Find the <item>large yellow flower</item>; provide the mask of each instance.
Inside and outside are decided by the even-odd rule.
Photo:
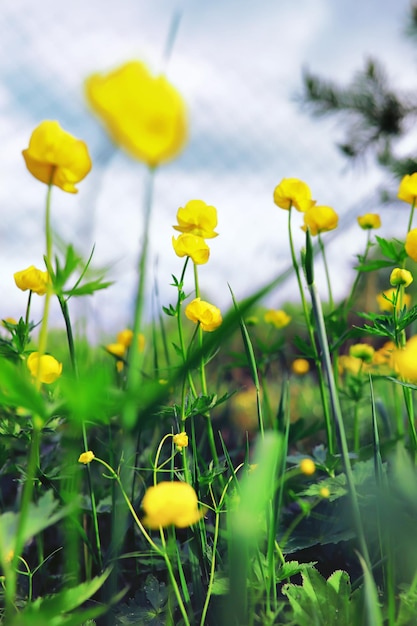
[[[416,201],[417,195],[417,173],[414,173],[410,175],[405,175],[402,179],[399,186],[398,195],[399,199],[411,204]]]
[[[30,290],[39,295],[43,295],[46,294],[49,277],[48,273],[39,269],[32,265],[24,270],[15,273],[14,278],[16,286],[23,291]]]
[[[314,236],[320,233],[329,231],[335,229],[338,224],[338,215],[334,210],[334,209],[328,206],[313,206],[304,213],[304,230],[308,227],[312,236]]]
[[[417,228],[416,228],[409,231],[406,237],[405,244],[405,250],[408,256],[412,259],[417,262]]]
[[[180,528],[184,528],[196,523],[203,516],[204,512],[198,509],[198,501],[196,493],[192,486],[187,483],[176,481],[172,482],[164,481],[147,489],[142,502],[142,507],[145,513],[143,523],[150,528],[155,529],[172,525]]]
[[[211,332],[218,328],[222,322],[222,318],[220,310],[215,306],[198,298],[196,298],[188,304],[185,309],[185,313],[186,317],[195,323],[200,323],[202,330]]]
[[[274,202],[278,207],[288,210],[293,206],[300,212],[304,212],[308,209],[314,206],[315,202],[311,197],[311,193],[310,189],[306,183],[295,178],[284,178],[275,188],[273,196]]]
[[[90,172],[92,165],[86,144],[62,129],[58,122],[45,120],[32,133],[29,143],[29,147],[22,152],[27,168],[34,177],[43,183],[52,184],[69,193],[78,193],[78,189],[74,186],[83,179]]]
[[[392,360],[395,370],[402,378],[417,384],[417,336],[412,336],[407,342],[404,348],[398,349],[394,349],[392,353]]]
[[[42,383],[49,384],[53,383],[62,374],[62,364],[56,360],[53,356],[45,354],[39,357],[39,352],[32,352],[28,357],[26,363],[31,375]]]
[[[189,256],[195,264],[199,265],[207,263],[209,259],[210,251],[209,247],[203,238],[189,233],[183,233],[176,239],[172,237],[172,242],[174,250],[177,256],[182,257]]]
[[[168,81],[164,76],[152,76],[144,64],[138,61],[130,61],[106,75],[94,74],[86,80],[86,95],[91,106],[101,119],[114,142],[122,147],[133,157],[154,167],[177,156],[184,146],[187,138],[187,116],[185,104],[180,94]]]
[[[180,207],[177,212],[177,220],[178,224],[173,226],[174,229],[182,233],[187,233],[207,239],[216,237],[219,234],[214,231],[217,225],[217,211],[215,207],[208,205],[203,200],[190,200],[184,207]]]

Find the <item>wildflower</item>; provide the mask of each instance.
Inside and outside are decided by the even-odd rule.
[[[39,352],[32,352],[28,357],[26,363],[31,375],[42,383],[49,384],[53,383],[58,378],[59,378],[62,372],[62,364],[56,360],[53,356],[46,354],[39,356]]]
[[[309,476],[314,474],[316,470],[316,468],[315,464],[313,460],[309,458],[305,458],[300,462],[299,466],[300,470],[304,475]]]
[[[84,464],[89,464],[95,457],[94,453],[91,451],[87,451],[79,455],[78,462]]]
[[[177,448],[177,449],[182,450],[183,448],[188,446],[188,437],[187,433],[184,431],[182,432],[177,434],[173,436],[173,441]]]
[[[366,363],[370,363],[372,361],[375,351],[373,347],[368,344],[364,343],[360,343],[351,346],[349,350],[349,355],[362,361]]]
[[[321,497],[326,499],[330,497],[330,491],[328,487],[321,487],[319,491],[319,494]]]
[[[315,205],[315,201],[311,199],[311,193],[310,189],[306,183],[295,178],[284,178],[275,188],[273,196],[274,202],[277,206],[288,211],[293,205],[299,212],[304,212]]]
[[[125,349],[129,348],[132,342],[133,336],[133,330],[129,329],[122,329],[117,335],[117,342],[125,347]],[[139,351],[142,352],[145,347],[145,338],[143,334],[139,332],[138,339],[138,343]]]
[[[196,493],[192,486],[187,483],[175,481],[173,482],[161,482],[155,486],[148,488],[142,502],[142,507],[145,513],[143,523],[151,529],[173,525],[180,528],[184,528],[196,523],[203,516],[204,512],[198,509],[198,502]]]
[[[7,325],[17,326],[18,322],[15,318],[11,317],[6,317],[1,320],[2,327],[3,326],[7,328]]]
[[[406,237],[405,244],[405,250],[408,256],[415,261],[417,261],[417,228],[409,231]]]
[[[382,292],[376,296],[377,302],[379,307],[382,312],[392,312],[394,309],[394,305],[393,303],[396,297],[397,292],[397,288],[392,288]],[[402,306],[407,306],[405,307],[410,308],[411,300],[410,294],[402,293],[402,299],[398,297],[396,304],[396,309],[399,310],[400,308],[400,301],[402,302]]]
[[[405,175],[400,182],[397,198],[411,204],[416,201],[417,195],[417,173],[414,173],[410,175]]]
[[[338,224],[338,215],[333,208],[326,206],[313,206],[304,213],[304,229],[309,228],[311,235],[315,236],[323,232],[327,232],[336,228]]]
[[[218,328],[222,322],[222,318],[220,310],[215,306],[199,298],[195,298],[186,306],[185,311],[186,317],[195,323],[200,323],[202,330],[211,332]]]
[[[172,243],[175,253],[180,257],[189,256],[195,264],[200,265],[207,263],[209,259],[210,249],[202,237],[188,233],[183,233],[176,239],[172,237]]]
[[[340,355],[338,362],[338,369],[340,374],[349,373],[355,375],[359,374],[359,373],[363,368],[363,363],[361,359],[353,356],[347,355]]]
[[[302,358],[298,358],[293,361],[291,365],[291,369],[294,374],[299,375],[304,375],[309,372],[310,366],[308,360]]]
[[[117,357],[122,358],[124,357],[126,350],[126,346],[120,343],[116,342],[115,343],[111,343],[106,345],[106,350],[111,354]]]
[[[273,325],[279,329],[286,327],[290,323],[292,318],[283,310],[269,310],[265,312],[264,317],[265,322],[269,323]]]
[[[367,213],[357,218],[358,223],[361,228],[365,230],[373,229],[377,229],[381,227],[381,220],[378,214]]]
[[[406,343],[405,347],[394,349],[392,353],[392,363],[395,370],[402,378],[411,382],[417,383],[417,335],[413,335]]]
[[[40,295],[44,295],[46,292],[49,279],[48,272],[36,268],[35,266],[31,265],[31,266],[14,274],[14,278],[16,286],[23,291],[30,290]]]
[[[391,285],[396,286],[403,285],[401,286],[408,287],[413,281],[413,277],[410,271],[400,268],[396,268],[392,270],[390,277],[390,281]]]
[[[36,179],[47,184],[52,184],[69,193],[77,193],[78,191],[75,185],[85,178],[91,169],[92,165],[86,144],[62,129],[58,122],[45,120],[32,133],[29,143],[29,147],[22,152],[27,168]]]
[[[151,167],[155,167],[176,157],[184,147],[187,137],[187,116],[185,104],[180,94],[163,75],[153,77],[145,65],[138,61],[130,61],[105,75],[95,73],[86,80],[86,96],[95,113],[101,118],[111,138],[134,158],[144,162]]]
[[[203,200],[190,200],[184,207],[180,207],[177,212],[177,220],[178,224],[173,226],[174,229],[182,233],[187,233],[208,239],[219,236],[214,230],[217,225],[217,211],[215,207],[208,205]]]

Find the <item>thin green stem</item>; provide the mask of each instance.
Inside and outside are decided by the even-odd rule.
[[[334,301],[332,292],[330,276],[325,249],[320,233],[318,233],[318,239],[319,245],[322,255],[325,272],[326,280],[328,289],[329,301],[330,310],[333,311],[334,307]]]
[[[348,297],[345,302],[344,311],[345,315],[350,312],[356,291],[362,276],[362,272],[357,271],[355,279],[350,293]],[[365,263],[371,247],[371,233],[369,229],[367,232],[367,239],[364,253],[359,259],[362,264]]]
[[[416,198],[414,197],[411,205],[411,209],[409,219],[407,230],[407,234],[410,232],[413,220],[414,211],[415,211]]]

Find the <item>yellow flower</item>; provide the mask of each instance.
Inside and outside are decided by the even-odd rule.
[[[413,277],[410,271],[400,268],[396,268],[392,270],[390,277],[390,281],[391,285],[396,286],[402,285],[407,288],[413,281]]]
[[[41,270],[32,265],[24,270],[15,273],[14,278],[16,286],[23,291],[30,290],[40,295],[44,295],[46,292],[49,278],[48,273]]]
[[[302,358],[298,358],[293,361],[291,365],[291,371],[297,375],[304,375],[309,372],[310,366],[308,360]]]
[[[322,487],[319,492],[319,493],[321,497],[326,499],[330,497],[330,491],[328,487]]]
[[[53,383],[62,373],[62,364],[56,360],[52,355],[43,354],[39,359],[39,352],[32,352],[28,357],[26,363],[31,375],[42,383],[49,384]]]
[[[122,358],[124,357],[126,351],[126,347],[122,343],[114,342],[116,343],[111,343],[106,345],[106,350],[111,354],[117,357]]]
[[[138,61],[130,61],[105,75],[95,74],[86,80],[86,96],[94,111],[102,120],[112,139],[133,157],[153,167],[176,157],[184,147],[187,137],[187,116],[185,104],[180,94],[163,75],[153,77],[144,64]]]
[[[323,232],[327,232],[336,228],[338,224],[338,214],[331,207],[325,206],[313,206],[304,213],[304,230],[308,227],[310,231],[311,235],[315,236]]]
[[[177,220],[178,224],[173,226],[174,229],[182,233],[187,233],[208,239],[219,236],[214,230],[217,225],[217,211],[215,207],[208,205],[203,200],[190,200],[184,207],[180,207],[177,212]]]
[[[196,265],[208,263],[210,252],[210,248],[202,237],[194,235],[190,233],[183,233],[176,239],[172,237],[172,243],[175,253],[180,257],[189,256]]]
[[[311,191],[307,184],[300,180],[295,178],[284,178],[275,188],[273,196],[274,202],[278,207],[288,210],[293,206],[300,212],[304,212],[315,205],[315,201],[311,199]]]
[[[269,323],[273,325],[278,329],[286,327],[290,323],[292,318],[283,310],[269,310],[265,312],[264,317],[265,322]]]
[[[218,328],[222,322],[222,318],[220,310],[215,306],[199,298],[195,298],[186,306],[185,311],[186,317],[195,323],[200,323],[202,330],[211,332]]]
[[[368,213],[357,218],[358,223],[361,228],[365,230],[373,229],[377,229],[381,227],[381,220],[379,214],[374,214]]]
[[[405,244],[405,250],[408,256],[415,261],[417,261],[417,228],[409,231],[406,237]]]
[[[405,175],[402,179],[399,186],[398,195],[399,199],[411,204],[416,201],[417,195],[417,173],[414,173],[410,175]]]
[[[392,303],[397,293],[397,288],[392,288],[382,292],[376,296],[377,302],[379,307],[382,312],[393,312],[394,307]],[[406,306],[408,310],[410,308],[411,298],[410,294],[403,293],[402,298],[402,306]],[[400,302],[401,298],[397,298],[396,309],[399,310],[400,306]]]
[[[392,353],[392,361],[394,368],[400,376],[404,379],[417,384],[417,334],[408,340],[404,348],[394,349]]]
[[[117,343],[123,345],[125,349],[129,348],[132,342],[133,336],[133,331],[127,328],[120,331],[117,335]],[[138,337],[138,341],[139,351],[142,352],[145,347],[145,338],[143,334],[139,333]]]
[[[364,343],[361,343],[350,346],[349,353],[350,356],[360,360],[366,363],[370,363],[373,359],[375,351],[373,347],[368,344]]]
[[[353,356],[345,355],[340,355],[338,362],[338,368],[340,374],[349,373],[355,375],[359,374],[359,373],[363,368],[363,362],[358,358]]]
[[[316,468],[315,464],[313,460],[308,458],[306,458],[301,461],[299,465],[300,469],[301,472],[306,475],[309,476],[314,474],[316,470]]]
[[[79,463],[88,464],[96,457],[92,451],[87,451],[79,455],[78,461]]]
[[[27,168],[36,179],[47,184],[52,184],[69,193],[77,193],[78,191],[75,185],[85,178],[91,169],[92,165],[86,144],[62,129],[58,122],[46,120],[41,123],[33,132],[30,139],[29,147],[22,152]]]
[[[143,523],[148,527],[152,529],[173,525],[180,528],[184,528],[196,523],[203,516],[204,512],[198,509],[198,502],[196,493],[191,485],[187,483],[175,481],[176,482],[162,482],[147,489],[142,502],[142,507],[145,513]]]
[[[188,446],[188,437],[187,433],[183,431],[183,432],[177,434],[173,436],[173,441],[177,448],[180,450]]]

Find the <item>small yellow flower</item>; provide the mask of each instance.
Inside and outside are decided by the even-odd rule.
[[[219,235],[215,231],[217,224],[217,211],[215,207],[208,205],[203,200],[190,200],[184,207],[180,207],[177,212],[177,220],[178,224],[173,226],[174,229],[182,233],[188,233],[206,239],[214,238]]]
[[[316,469],[316,468],[315,464],[313,460],[309,458],[302,459],[299,465],[300,470],[304,475],[309,476],[313,475],[315,473]]]
[[[79,455],[78,462],[84,464],[89,464],[95,457],[94,453],[91,451],[87,451]]]
[[[405,175],[400,182],[398,193],[398,198],[403,201],[411,204],[416,201],[417,195],[417,173],[414,173],[410,175]]]
[[[394,349],[392,353],[392,363],[396,372],[404,379],[417,384],[417,334],[408,340],[404,348]]]
[[[390,281],[391,285],[396,286],[402,285],[407,288],[413,281],[413,277],[410,271],[400,268],[396,268],[392,270],[390,277]]]
[[[49,279],[48,272],[38,269],[32,265],[25,269],[14,274],[14,278],[16,286],[23,291],[30,290],[39,295],[43,295],[46,293]]]
[[[202,237],[194,235],[190,233],[183,233],[176,239],[172,237],[172,244],[175,252],[178,257],[182,257],[189,256],[195,264],[200,265],[207,263],[209,259],[210,252],[210,248]]]
[[[130,347],[133,337],[133,331],[130,329],[122,329],[117,335],[117,343],[123,345],[126,349]],[[139,351],[142,352],[145,347],[145,338],[143,334],[139,332],[138,339],[138,343]]]
[[[126,347],[122,343],[114,342],[116,343],[111,343],[106,345],[106,350],[111,354],[117,357],[122,358],[124,357],[126,351]]]
[[[186,306],[185,311],[186,317],[195,323],[200,323],[202,330],[210,332],[218,328],[222,322],[222,318],[220,310],[215,306],[199,298],[195,298]]]
[[[85,178],[91,169],[92,165],[86,144],[62,129],[58,122],[45,120],[32,133],[29,143],[29,147],[22,152],[28,171],[38,180],[47,184],[52,184],[69,193],[77,193],[78,191],[75,185]]]
[[[26,361],[27,366],[33,378],[38,379],[41,383],[50,384],[56,381],[61,376],[62,370],[62,364],[56,360],[53,356],[44,353],[39,359],[39,352],[32,352],[28,357]]]
[[[311,193],[310,189],[306,183],[296,178],[284,178],[275,188],[273,196],[274,202],[277,206],[288,211],[293,205],[299,212],[304,212],[310,208],[315,204],[315,201],[311,199]]]
[[[279,329],[286,327],[290,323],[292,318],[283,310],[269,310],[265,312],[264,317],[265,322],[271,324]]]
[[[340,355],[338,362],[338,369],[340,374],[351,373],[349,374],[357,375],[363,368],[363,364],[362,360],[356,357],[347,355]]]
[[[186,143],[188,125],[186,107],[180,94],[164,76],[152,76],[145,65],[138,61],[130,61],[106,75],[96,74],[89,77],[86,82],[86,96],[93,110],[102,120],[113,141],[127,151],[132,157],[144,162],[151,167],[155,167],[176,157],[181,151]]]
[[[373,347],[368,344],[364,343],[361,343],[350,346],[349,353],[350,356],[359,359],[365,363],[369,363],[372,361],[375,351]]]
[[[395,309],[392,303],[397,293],[397,288],[392,288],[382,292],[376,296],[377,302],[379,307],[382,312],[391,312]],[[402,298],[402,306],[406,306],[409,310],[411,302],[411,298],[410,294],[403,293]],[[396,309],[399,310],[401,298],[397,298]]]
[[[309,228],[311,235],[315,236],[323,232],[331,231],[337,227],[338,223],[338,215],[333,208],[326,206],[313,206],[304,213],[304,229]]]
[[[145,513],[143,520],[144,525],[152,529],[173,525],[180,528],[184,528],[190,526],[200,520],[205,512],[198,509],[198,502],[197,495],[192,486],[187,483],[175,481],[173,482],[162,482],[147,489],[142,502],[142,507]]]
[[[408,256],[415,261],[417,261],[417,228],[416,228],[409,231],[406,237],[405,244],[405,250]]]
[[[379,214],[368,213],[357,218],[358,223],[361,228],[365,230],[373,229],[377,229],[381,227],[381,220]]]
[[[173,441],[175,446],[176,445],[177,449],[182,450],[183,448],[188,446],[188,437],[187,433],[184,431],[182,432],[177,434],[173,436]]]
[[[307,359],[299,358],[293,361],[291,365],[291,369],[294,374],[302,376],[303,375],[307,374],[310,369],[310,365]]]
[[[320,496],[325,499],[329,498],[330,496],[330,491],[328,487],[322,487],[319,492]]]
[[[8,324],[16,326],[18,323],[16,319],[12,317],[7,317],[2,319],[2,325],[5,326],[5,324]]]

